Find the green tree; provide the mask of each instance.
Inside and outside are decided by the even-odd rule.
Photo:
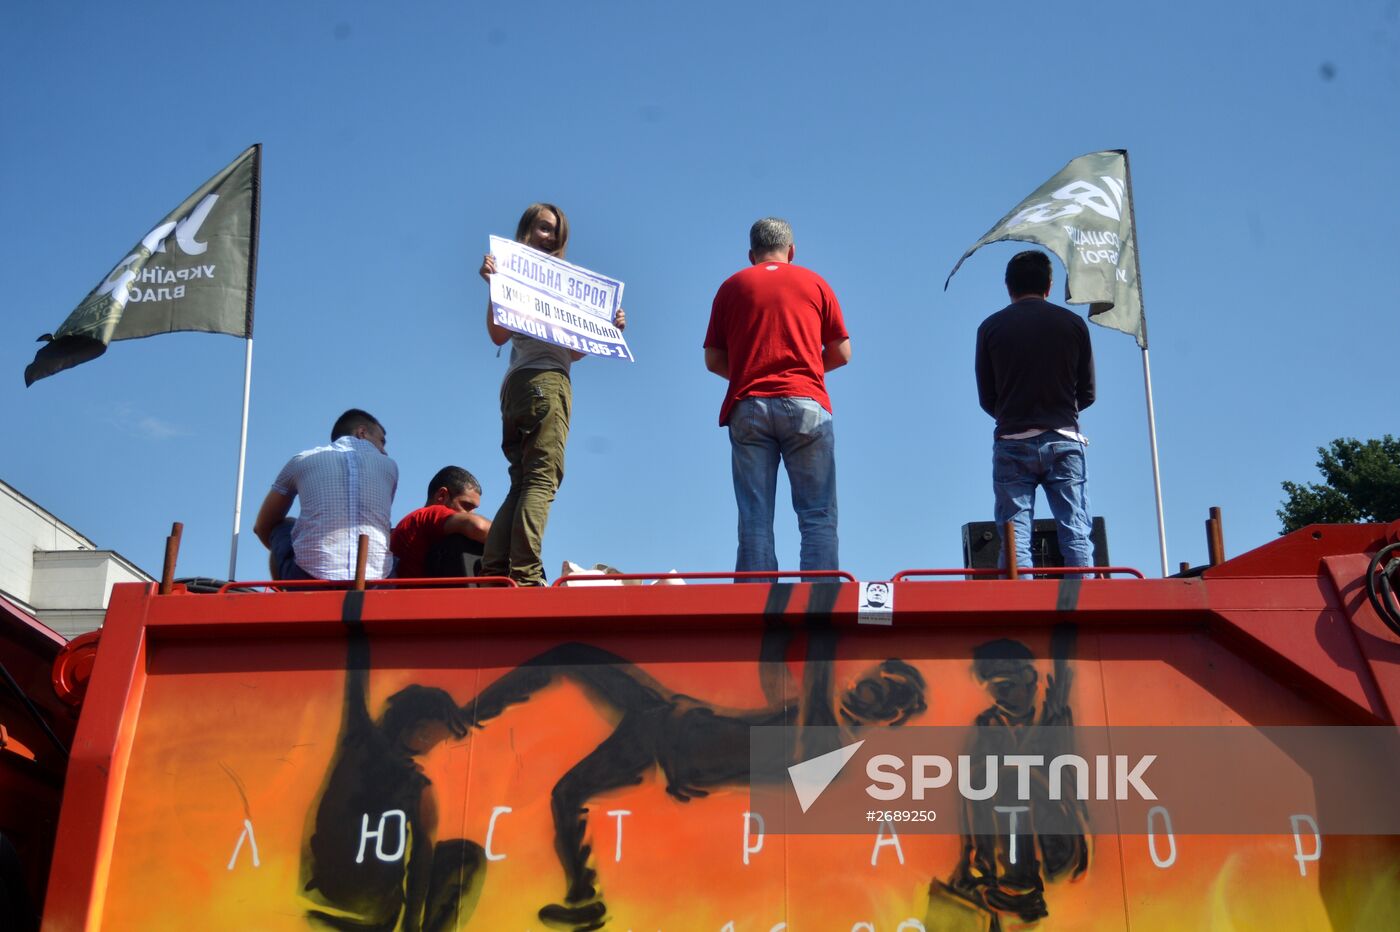
[[[1326,484],[1281,482],[1287,497],[1278,513],[1285,533],[1316,523],[1388,522],[1400,518],[1400,441],[1388,434],[1379,440],[1359,441],[1353,438],[1337,438],[1326,448],[1318,448],[1319,458],[1317,464]]]

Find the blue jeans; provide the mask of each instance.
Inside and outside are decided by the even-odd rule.
[[[995,497],[995,519],[999,536],[1004,537],[1003,526],[1008,519],[1015,524],[1017,568],[1031,568],[1031,540],[1036,486],[1042,487],[1057,524],[1058,542],[1065,566],[1092,566],[1091,524],[1086,488],[1086,468],[1083,444],[1051,431],[1047,432],[1022,440],[995,439],[993,450],[993,482]],[[1006,567],[1005,540],[999,565]]]
[[[270,567],[273,571],[273,578],[277,580],[308,580],[314,578],[295,562],[295,557],[292,541],[292,530],[297,519],[287,518],[270,532]]]
[[[837,508],[832,416],[815,400],[802,397],[747,397],[734,404],[728,424],[731,443],[733,479],[738,510],[738,534],[737,571],[778,570],[773,529],[778,464],[780,457],[787,471],[801,538],[800,569],[838,569]]]

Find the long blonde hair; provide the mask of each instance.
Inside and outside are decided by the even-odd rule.
[[[550,253],[558,258],[564,258],[566,250],[569,233],[568,221],[563,211],[553,204],[541,202],[531,204],[522,215],[518,224],[515,239],[518,242],[524,243],[535,221],[542,212],[548,210],[555,214],[557,223],[556,238],[556,247]]]

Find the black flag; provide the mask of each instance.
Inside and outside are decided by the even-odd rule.
[[[56,332],[39,338],[47,342],[24,372],[26,385],[104,354],[110,342],[178,331],[197,331],[251,337],[257,249],[261,145],[254,145],[193,193],[149,231],[75,309]]]

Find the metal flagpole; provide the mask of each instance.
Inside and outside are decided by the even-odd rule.
[[[1149,436],[1155,496],[1155,501],[1162,574],[1164,578],[1169,575],[1164,518],[1163,500],[1161,486],[1155,419],[1150,371],[1149,357],[1147,347],[1142,347],[1142,355]]]
[[[1162,577],[1169,575],[1167,550],[1154,409],[1146,335],[1145,304],[1142,297],[1142,282],[1140,266],[1140,246],[1136,225],[1136,211],[1135,196],[1132,192],[1131,173],[1128,151],[1123,149],[1125,183],[1129,194],[1129,203],[1135,273],[1139,296],[1142,334],[1142,353],[1150,448],[1152,464]]]
[[[249,257],[245,331],[246,340],[245,367],[239,449],[228,580],[235,581],[245,469],[251,376],[253,326],[257,263],[260,231],[261,169],[262,144],[258,142],[256,149],[252,186],[249,246]]]
[[[250,336],[246,341],[245,366],[241,423],[235,497],[233,516],[232,539],[228,575],[227,579],[231,581],[237,579],[236,570],[245,469],[251,377],[251,369],[253,341]]]

